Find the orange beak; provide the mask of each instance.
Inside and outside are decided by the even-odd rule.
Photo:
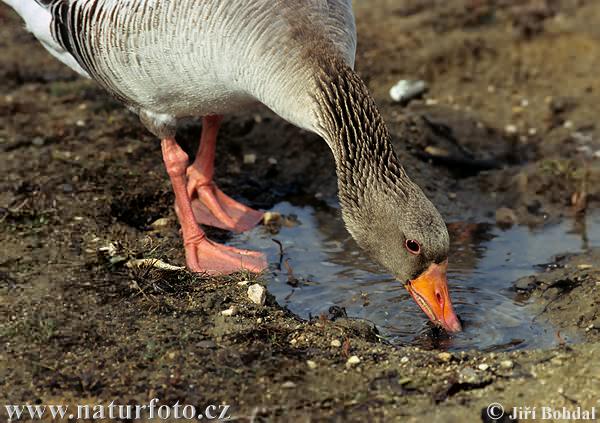
[[[458,332],[462,330],[460,322],[454,312],[449,295],[448,291],[446,271],[448,262],[446,261],[440,264],[432,263],[427,270],[417,278],[408,282],[405,286],[415,301],[425,313],[431,321],[439,325],[449,332]]]

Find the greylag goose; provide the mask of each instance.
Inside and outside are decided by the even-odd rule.
[[[408,177],[393,151],[387,129],[365,85],[353,69],[356,44],[355,24],[350,0],[3,0],[15,9],[30,30],[51,54],[84,76],[91,78],[140,116],[142,123],[161,140],[163,158],[175,195],[175,208],[182,230],[187,266],[192,272],[230,273],[243,269],[258,273],[267,267],[266,258],[261,254],[215,243],[206,237],[199,224],[207,224],[235,231],[244,231],[260,222],[262,213],[238,203],[218,189],[213,180],[213,164],[218,129],[223,115],[261,103],[289,122],[319,135],[326,141],[334,155],[342,214],[347,229],[362,248],[396,276],[431,320],[449,331],[462,330],[448,294],[446,271],[450,238],[442,217],[418,186]],[[203,127],[198,152],[192,164],[175,139],[178,120],[192,116],[203,116]]]

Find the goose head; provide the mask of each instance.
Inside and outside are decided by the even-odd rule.
[[[365,85],[354,71],[343,64],[333,63],[320,74],[318,96],[322,133],[334,154],[342,214],[346,227],[358,244],[367,254],[386,268],[404,286],[429,319],[449,332],[461,331],[461,325],[453,309],[449,294],[446,274],[449,248],[449,235],[445,224],[439,212],[423,192],[408,176],[399,162],[392,148],[389,133]]]

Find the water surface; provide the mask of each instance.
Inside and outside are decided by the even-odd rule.
[[[272,234],[264,227],[258,227],[247,233],[236,236],[230,244],[261,251],[267,254],[270,265],[269,291],[276,296],[279,303],[303,318],[320,315],[333,306],[344,307],[348,316],[369,319],[391,343],[414,344],[458,350],[469,349],[506,350],[520,348],[549,347],[558,343],[555,329],[535,320],[536,309],[520,299],[510,288],[515,280],[535,272],[535,266],[549,262],[554,255],[566,252],[579,252],[591,246],[600,245],[600,216],[588,217],[583,225],[570,221],[533,230],[519,226],[504,230],[485,224],[449,223],[452,241],[449,271],[450,292],[457,313],[464,323],[464,331],[447,339],[439,340],[425,316],[411,298],[403,286],[379,266],[366,257],[345,230],[337,209],[326,207],[316,209],[306,206],[294,206],[284,201],[272,209],[286,215],[297,215],[299,225],[290,227],[283,226],[278,234]],[[577,341],[566,334],[560,335],[568,341]],[[279,240],[283,248],[283,257],[280,247],[273,239]]]

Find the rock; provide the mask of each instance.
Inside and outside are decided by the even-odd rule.
[[[512,369],[514,366],[514,362],[511,360],[504,360],[500,362],[500,367],[503,369]]]
[[[215,342],[211,340],[203,340],[196,343],[197,348],[212,349],[217,347],[215,346],[217,346]]]
[[[496,221],[498,226],[506,228],[510,227],[517,222],[517,217],[515,213],[512,209],[506,207],[502,207],[496,210]]]
[[[152,222],[150,226],[155,229],[162,228],[169,226],[169,225],[171,221],[169,218],[160,218]]]
[[[270,212],[268,211],[264,213],[263,217],[263,221],[265,225],[272,223],[276,223],[280,221],[281,219],[281,214],[277,212]]]
[[[534,276],[527,276],[517,280],[513,285],[516,290],[528,292],[533,290],[535,288],[536,284],[536,277]]]
[[[264,305],[266,298],[266,288],[259,284],[254,284],[250,286],[249,285],[247,294],[250,300],[254,303],[260,305]]]
[[[281,386],[282,388],[287,389],[291,389],[296,387],[296,384],[294,382],[290,381],[285,381]]]
[[[34,146],[38,146],[39,147],[44,145],[45,141],[42,137],[35,137],[34,139],[33,137],[32,143]]]
[[[359,357],[357,356],[352,356],[347,360],[346,364],[346,368],[351,368],[357,366],[361,361]]]
[[[464,368],[459,374],[459,379],[464,383],[477,383],[480,381],[480,377],[474,369],[470,368]]]
[[[422,95],[428,88],[426,82],[419,80],[400,80],[390,89],[389,94],[392,99],[396,102],[405,103],[409,101]]]
[[[451,354],[447,352],[442,352],[437,355],[437,357],[438,359],[443,362],[449,362],[452,358],[452,354]]]
[[[488,370],[490,366],[488,364],[484,363],[478,365],[478,369],[482,371],[486,371]]]
[[[339,340],[335,339],[331,341],[330,345],[333,347],[337,348],[341,347],[342,343]]]
[[[311,360],[307,360],[306,362],[308,367],[311,369],[316,369],[317,367],[317,363]]]
[[[248,153],[250,154],[244,154],[243,159],[243,163],[246,164],[255,164],[257,157],[257,155],[253,153]]]
[[[233,306],[225,310],[221,311],[221,314],[224,316],[235,316],[237,313],[237,309]]]
[[[411,360],[406,356],[405,356],[401,358],[400,362],[404,364],[409,362]]]

